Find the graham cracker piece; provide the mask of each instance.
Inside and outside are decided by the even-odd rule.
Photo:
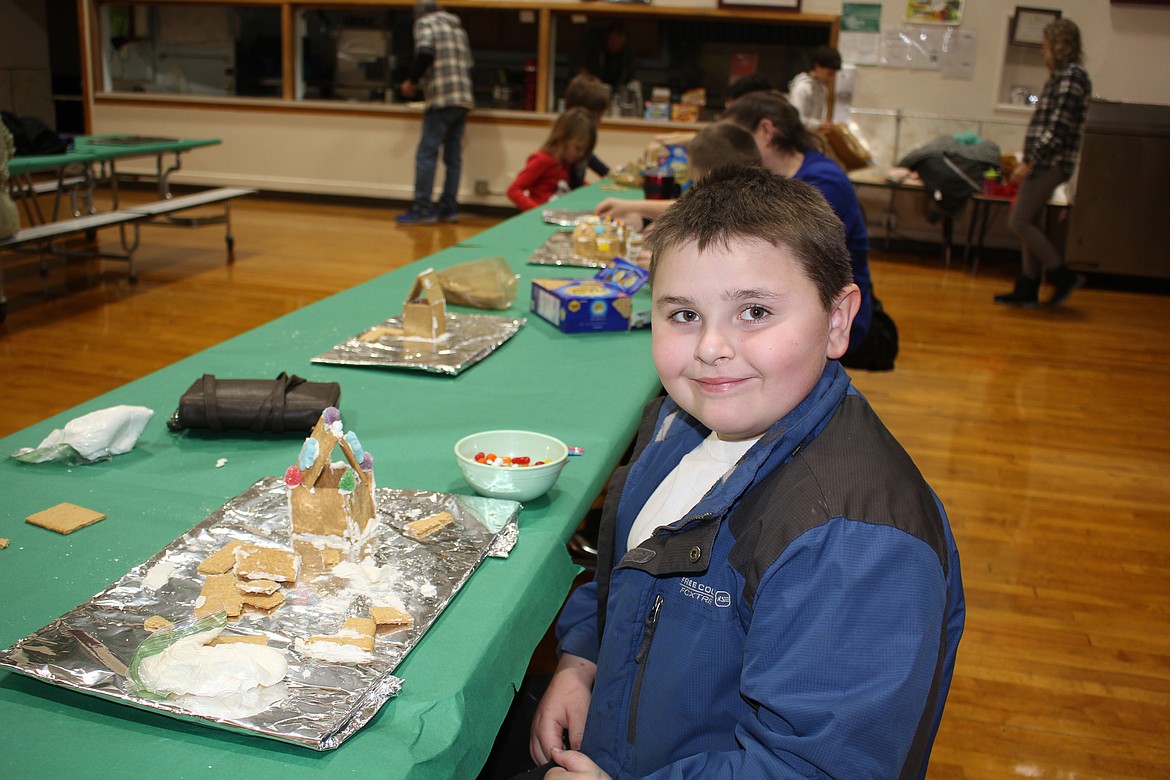
[[[370,614],[377,625],[395,626],[402,628],[412,628],[414,624],[414,619],[412,615],[394,606],[379,606],[370,608]]]
[[[174,623],[159,615],[152,615],[145,620],[143,624],[144,629],[152,633],[160,630],[172,628]]]
[[[323,469],[330,464],[331,452],[338,439],[326,423],[322,414],[315,425],[309,437],[317,441],[319,447],[317,456],[313,463],[308,468],[303,470],[303,486],[311,488],[315,485]]]
[[[244,604],[261,609],[268,610],[273,609],[284,603],[286,597],[282,592],[278,591],[270,594],[264,594],[242,593],[241,596]]]
[[[197,570],[204,574],[224,574],[232,570],[235,565],[235,550],[244,545],[242,541],[234,540],[229,542],[218,550],[207,557],[198,565]]]
[[[304,572],[323,573],[341,561],[342,551],[334,547],[318,547],[310,542],[294,539],[293,544],[295,550],[301,557],[301,567]]]
[[[406,535],[417,540],[425,538],[431,535],[455,520],[451,513],[444,511],[406,524],[404,531]]]
[[[236,574],[242,579],[266,579],[281,582],[294,582],[297,578],[300,568],[300,557],[295,551],[283,549],[250,545],[243,545],[235,550],[236,562],[235,566]]]
[[[375,620],[371,618],[355,617],[346,618],[343,624],[343,631],[348,630],[352,630],[367,636],[374,636],[376,629],[376,624]]]
[[[372,618],[352,617],[344,621],[342,630],[335,635],[327,636],[322,635],[309,637],[305,643],[324,642],[357,646],[370,652],[374,651],[375,643],[376,623]]]
[[[374,651],[375,641],[374,636],[368,636],[353,631],[342,634],[327,636],[321,635],[309,637],[306,641],[307,645],[320,642],[324,642],[342,645],[350,645],[355,646],[370,652]]]
[[[267,579],[257,579],[253,580],[237,580],[236,585],[239,590],[245,595],[245,601],[248,595],[256,595],[267,596],[277,592],[281,587],[279,583],[273,580]]]
[[[196,601],[194,613],[199,617],[215,613],[221,610],[225,611],[229,617],[237,617],[241,614],[243,606],[242,595],[236,587],[236,577],[231,574],[208,575],[205,580],[200,595]]]
[[[266,636],[262,635],[221,635],[216,637],[207,644],[213,646],[226,644],[245,643],[263,645],[267,645],[268,641]]]
[[[370,343],[380,341],[383,337],[399,338],[404,335],[404,329],[387,326],[377,326],[369,330],[358,336],[358,340],[366,343]]]
[[[106,514],[70,503],[64,502],[48,509],[37,512],[25,518],[26,522],[64,535],[86,526],[90,525],[106,518]]]
[[[0,538],[0,549],[4,549],[9,546],[10,540],[6,538]]]

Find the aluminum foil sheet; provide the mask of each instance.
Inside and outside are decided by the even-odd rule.
[[[565,228],[572,229],[584,218],[593,215],[594,211],[586,210],[554,209],[542,209],[542,219],[545,223],[552,224]]]
[[[335,346],[327,352],[312,358],[310,362],[347,365],[413,369],[454,376],[482,360],[510,339],[526,322],[526,318],[511,319],[497,316],[459,313],[447,313],[446,318],[447,334],[435,341],[390,335],[383,335],[372,341],[363,341],[362,336],[375,333],[381,329],[402,329],[402,318],[393,317]]]
[[[383,704],[398,693],[403,681],[391,674],[488,554],[505,556],[516,539],[518,502],[417,491],[378,489],[375,494],[380,526],[365,540],[343,553],[343,560],[377,566],[381,573],[376,582],[335,575],[336,568],[305,558],[296,584],[283,588],[285,603],[270,612],[246,608],[240,618],[229,623],[223,634],[264,634],[269,646],[285,651],[289,672],[280,684],[215,698],[190,696],[161,699],[137,690],[125,674],[137,647],[149,636],[142,622],[156,614],[176,623],[189,620],[203,584],[198,564],[232,539],[286,547],[291,543],[286,491],[281,479],[270,477],[261,480],[93,598],[0,653],[0,665],[48,682],[180,719],[323,750],[335,748],[369,721]],[[300,653],[296,640],[337,633],[345,617],[364,615],[370,606],[396,602],[414,616],[413,628],[394,631],[392,625],[379,628],[372,660],[365,663],[326,661]],[[440,511],[451,512],[455,521],[419,542],[402,534],[404,524]]]

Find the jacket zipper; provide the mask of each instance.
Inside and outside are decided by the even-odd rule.
[[[646,666],[646,661],[659,617],[659,613],[663,602],[663,595],[657,594],[645,620],[642,640],[634,660],[638,666],[631,698],[627,735],[627,742],[632,745],[635,740],[638,708],[640,693]]]

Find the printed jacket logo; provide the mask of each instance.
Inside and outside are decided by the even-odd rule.
[[[722,608],[728,608],[731,604],[731,596],[727,591],[717,590],[693,579],[684,577],[680,581],[679,589],[682,595],[700,602]]]

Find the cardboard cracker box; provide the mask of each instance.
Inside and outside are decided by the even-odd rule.
[[[591,279],[532,279],[531,311],[567,333],[624,330],[649,326],[648,314],[633,311],[633,296],[648,280],[648,271],[618,257]]]

